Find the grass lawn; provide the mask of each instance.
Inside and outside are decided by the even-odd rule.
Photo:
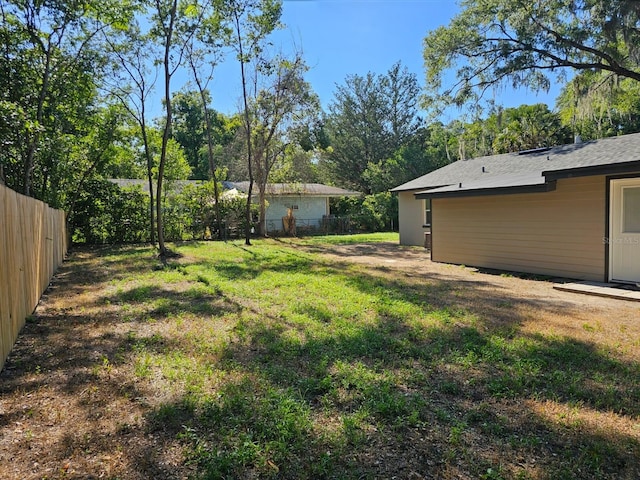
[[[11,434],[24,458],[35,457],[18,465],[38,463],[32,477],[13,472],[8,478],[378,479],[640,479],[640,373],[638,328],[607,319],[577,326],[575,335],[553,331],[542,314],[496,292],[491,308],[475,303],[473,288],[424,276],[400,274],[389,268],[347,262],[321,255],[324,245],[398,240],[394,233],[376,237],[324,237],[295,240],[257,240],[248,248],[241,242],[188,243],[174,247],[181,257],[160,269],[149,247],[131,246],[75,251],[32,319],[0,379],[0,437]],[[616,337],[585,341],[585,331],[612,328]],[[41,395],[41,402],[28,408],[29,395]],[[16,441],[15,422],[22,422]]]

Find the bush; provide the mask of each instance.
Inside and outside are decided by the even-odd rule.
[[[149,242],[151,238],[149,220],[149,196],[138,186],[122,189],[117,185],[107,180],[94,179],[85,183],[83,191],[79,196],[69,219],[70,229],[73,243],[101,244]],[[222,195],[222,187],[219,186],[221,195],[220,211],[222,232],[217,232],[217,225],[214,190],[212,181],[194,185],[189,183],[180,191],[168,185],[163,197],[163,212],[164,238],[168,241],[177,241],[193,239],[242,237],[245,229],[246,195],[242,194],[230,195]],[[258,205],[252,205],[252,228],[255,224],[258,214]]]
[[[122,190],[115,184],[106,180],[92,179],[84,184],[84,188],[78,197],[69,218],[69,226],[73,243],[97,244],[141,242],[149,240],[149,229],[148,220],[149,202],[148,197],[140,187]]]
[[[351,220],[351,226],[353,231],[364,232],[374,232],[396,230],[398,223],[398,206],[397,197],[389,192],[384,192],[358,197],[343,197],[336,200],[332,203],[332,212],[339,217],[349,216]]]

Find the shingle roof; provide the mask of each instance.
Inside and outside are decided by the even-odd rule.
[[[272,195],[297,195],[338,197],[341,196],[355,196],[360,195],[360,192],[353,191],[315,183],[276,183],[272,184],[267,184],[267,194]],[[138,185],[142,187],[143,191],[149,193],[148,180],[138,179],[109,179],[109,181],[118,185],[122,188],[130,187]],[[229,190],[234,188],[244,193],[248,191],[249,182],[232,182],[224,181],[223,184],[224,188]],[[171,182],[172,187],[181,190],[185,186],[190,184],[195,185],[204,183],[200,180],[181,180]],[[254,193],[257,193],[257,185],[254,185]],[[155,180],[154,182],[154,192],[155,190]]]
[[[607,138],[599,140],[553,147],[548,149],[540,149],[526,153],[512,153],[480,157],[468,160],[460,160],[392,189],[394,191],[424,190],[445,192],[464,189],[478,189],[507,188],[512,186],[535,185],[540,184],[540,179],[544,180],[543,174],[561,171],[603,166],[613,166],[630,162],[637,162],[640,171],[640,133]]]
[[[464,190],[465,191],[470,191],[491,190],[503,188],[507,188],[542,185],[545,184],[545,177],[536,172],[532,173],[525,173],[509,175],[491,176],[486,177],[479,180],[474,180],[466,182],[460,182],[456,184],[446,186],[427,190],[430,193],[438,194]]]
[[[334,197],[343,196],[356,196],[361,194],[355,191],[347,190],[341,188],[314,183],[272,183],[266,185],[266,193],[269,195],[324,196]],[[223,182],[226,188],[235,188],[241,192],[248,192],[249,183],[247,180],[242,182]],[[254,185],[254,193],[257,193],[257,185]]]

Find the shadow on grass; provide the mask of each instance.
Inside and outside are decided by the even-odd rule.
[[[298,296],[290,312],[270,316],[220,292],[210,293],[191,287],[179,292],[166,285],[136,285],[113,294],[97,296],[96,302],[112,306],[102,318],[59,312],[55,316],[39,315],[29,323],[1,378],[0,395],[34,394],[58,383],[58,394],[76,398],[77,417],[95,425],[128,401],[141,423],[126,419],[102,436],[67,425],[68,433],[53,447],[56,460],[123,453],[127,468],[116,474],[123,478],[174,478],[193,474],[193,478],[363,479],[386,478],[536,478],[597,479],[640,478],[637,434],[598,426],[599,419],[613,417],[637,418],[640,414],[639,365],[614,358],[583,341],[522,332],[519,326],[526,320],[520,312],[533,309],[543,313],[571,309],[567,303],[518,298],[481,278],[453,283],[432,273],[417,281],[296,254],[288,256],[252,251],[250,256],[224,261],[195,260],[182,263],[180,268],[203,266],[224,278],[238,282],[277,272],[339,277],[344,285],[371,298],[367,319],[337,318],[331,300]],[[211,390],[181,391],[159,404],[146,404],[143,381],[119,373],[141,350],[170,361],[193,347],[168,335],[146,332],[148,317],[159,323],[185,313],[216,318],[239,313],[232,338],[217,355],[198,357],[224,379]],[[107,257],[101,269],[82,279],[68,275],[58,289],[102,281],[132,269],[149,269],[147,262]],[[123,305],[145,307],[128,332],[115,333]],[[29,416],[18,406],[0,412],[0,429],[6,429]],[[187,464],[171,467],[166,454],[178,443],[186,450]],[[408,321],[401,308],[422,310],[425,321]],[[115,328],[92,336],[98,326]],[[192,285],[209,282],[189,276]],[[98,474],[87,467],[85,477]]]
[[[339,323],[330,309],[311,300],[298,302],[293,311],[306,317],[313,327],[281,317],[267,317],[258,312],[238,330],[238,340],[225,350],[222,368],[247,380],[221,388],[216,397],[193,401],[190,417],[180,417],[179,435],[190,447],[191,456],[205,478],[248,478],[256,474],[262,478],[389,478],[635,478],[640,472],[636,458],[640,451],[637,435],[598,427],[599,415],[635,418],[640,414],[640,366],[610,357],[591,344],[567,338],[554,338],[520,332],[521,309],[535,309],[542,313],[569,309],[569,303],[511,297],[507,290],[493,292],[495,297],[487,298],[487,288],[494,286],[481,280],[458,282],[454,285],[433,275],[421,286],[405,280],[383,278],[353,268],[316,262],[313,267],[327,274],[342,276],[348,285],[378,298],[371,322],[328,330]],[[388,305],[399,301],[425,309],[436,321],[427,326],[407,322]],[[307,426],[291,432],[285,426],[295,423]],[[558,411],[544,412],[545,404],[557,406]],[[283,427],[289,433],[283,434],[274,425]],[[272,398],[284,398],[282,406]]]
[[[552,338],[520,332],[521,311],[568,312],[575,306],[566,302],[516,297],[482,278],[453,282],[432,273],[422,282],[367,273],[361,269],[303,257],[283,264],[285,271],[321,271],[326,275],[341,276],[347,285],[378,299],[372,322],[322,334],[281,316],[272,319],[257,312],[252,320],[242,324],[238,341],[225,349],[226,370],[247,380],[221,388],[217,397],[192,402],[191,417],[180,417],[178,433],[190,445],[192,458],[207,478],[246,478],[255,474],[265,478],[457,478],[636,478],[639,468],[635,458],[640,451],[636,436],[598,428],[597,416],[613,414],[634,418],[640,414],[639,366],[611,358],[590,344],[566,338]],[[299,301],[293,310],[315,324],[330,326],[337,321],[331,310],[312,299]],[[437,321],[429,326],[409,324],[390,307],[395,301],[426,309]],[[252,278],[278,267],[265,260],[254,264]],[[559,413],[542,414],[535,406],[547,403],[561,406]],[[294,423],[307,426],[284,435],[277,427]],[[591,423],[570,411],[595,411]],[[287,409],[272,399],[282,397]],[[324,422],[335,423],[323,431]]]
[[[637,438],[580,424],[578,418],[564,423],[530,410],[531,402],[551,402],[634,417],[638,415],[637,367],[603,357],[588,345],[567,341],[536,341],[536,347],[505,352],[489,337],[470,327],[434,328],[422,343],[404,341],[402,329],[382,325],[360,329],[351,335],[299,342],[288,339],[282,327],[259,325],[245,333],[245,339],[226,351],[226,370],[242,380],[226,384],[213,396],[197,399],[186,397],[151,414],[155,424],[173,424],[172,432],[185,441],[204,478],[325,478],[411,478],[415,472],[426,478],[446,478],[453,474],[473,478],[588,478],[634,478],[638,472],[637,455],[640,451]]]
[[[216,295],[201,291],[195,286],[183,291],[178,291],[156,285],[147,284],[126,289],[100,299],[100,303],[110,303],[119,305],[142,306],[138,313],[138,318],[145,318],[149,316],[153,318],[162,318],[183,313],[190,313],[196,315],[221,316],[228,313],[240,311],[241,306],[218,291]]]

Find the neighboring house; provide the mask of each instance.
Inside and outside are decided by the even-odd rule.
[[[295,228],[298,233],[317,230],[323,228],[323,222],[330,214],[329,199],[333,197],[356,196],[362,195],[358,192],[315,183],[275,183],[266,185],[266,199],[268,203],[266,214],[267,233],[281,233],[285,231],[283,218],[288,216],[290,209],[292,215],[295,219]],[[146,194],[149,190],[147,180],[137,179],[108,179],[122,188],[140,186]],[[224,195],[236,191],[247,195],[249,182],[233,182],[223,181]],[[180,191],[188,184],[194,185],[204,183],[200,180],[180,180],[165,184],[165,188]],[[253,201],[257,203],[258,187],[254,184],[252,192]]]
[[[290,209],[295,218],[298,231],[307,229],[312,230],[320,228],[324,218],[330,215],[329,199],[333,197],[357,196],[361,193],[335,187],[313,183],[292,183],[288,184],[278,183],[266,185],[266,199],[268,203],[266,214],[267,233],[284,231],[283,218],[287,216]],[[248,192],[249,182],[223,182],[225,189],[235,189],[244,193]],[[257,198],[258,192],[258,186],[254,184],[252,192],[252,197]]]
[[[433,261],[586,280],[640,283],[640,133],[593,141],[458,161],[392,189],[399,194],[400,243],[406,245],[425,245],[425,236],[430,237],[431,257]]]

